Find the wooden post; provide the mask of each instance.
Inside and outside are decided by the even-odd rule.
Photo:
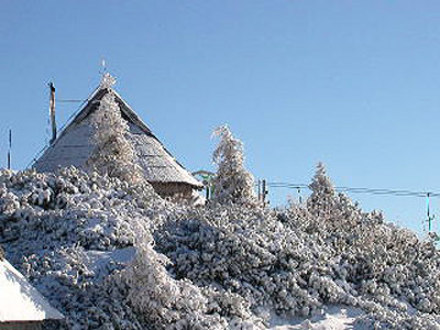
[[[51,144],[56,140],[57,134],[56,120],[55,113],[55,88],[52,82],[49,83],[50,93],[50,101],[49,103],[50,117],[52,129],[52,137],[50,141],[50,145]]]

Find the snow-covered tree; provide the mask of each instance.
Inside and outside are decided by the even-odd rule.
[[[337,195],[333,185],[331,181],[326,172],[325,165],[319,161],[316,172],[309,187],[311,189],[312,193],[307,201],[307,207],[310,212],[315,215],[327,215],[334,207],[337,201]]]
[[[213,154],[213,162],[219,167],[213,181],[214,189],[214,200],[222,204],[229,203],[251,203],[256,202],[256,198],[254,188],[254,179],[251,173],[246,170],[244,166],[244,162],[243,143],[234,137],[227,125],[218,127],[212,135],[219,137],[220,141],[216,149]]]
[[[133,184],[143,182],[143,176],[140,166],[136,164],[135,160],[136,156],[134,148],[131,142],[126,138],[126,134],[129,129],[127,121],[122,118],[120,109],[111,86],[115,83],[115,79],[109,74],[105,74],[100,84],[100,88],[109,90],[101,99],[99,107],[93,114],[91,120],[94,127],[94,132],[92,137],[95,147],[90,156],[87,163],[90,168],[97,171],[101,174],[106,174],[112,177],[116,177]]]

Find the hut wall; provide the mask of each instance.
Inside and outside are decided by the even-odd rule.
[[[152,185],[154,189],[160,196],[165,198],[168,197],[172,197],[176,195],[180,195],[182,197],[186,198],[190,198],[193,192],[194,188],[193,186],[187,184],[181,183],[167,183],[151,182]]]

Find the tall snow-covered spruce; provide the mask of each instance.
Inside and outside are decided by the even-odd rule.
[[[87,162],[90,169],[94,170],[103,175],[107,174],[112,177],[116,177],[124,181],[134,184],[140,183],[144,181],[140,166],[136,164],[135,160],[136,154],[132,144],[126,137],[126,132],[129,130],[128,123],[122,118],[119,106],[115,99],[115,95],[112,87],[116,81],[111,75],[107,73],[103,77],[99,88],[109,90],[103,97],[100,102],[99,108],[93,114],[91,119],[94,127],[94,132],[92,138],[96,146],[92,152]]]
[[[331,181],[326,172],[325,167],[323,163],[319,162],[317,166],[316,172],[309,186],[312,192],[310,196],[307,201],[307,207],[309,211],[313,214],[317,216],[321,216],[328,215],[329,212],[334,209],[337,199],[337,195],[333,185]]]
[[[216,175],[213,181],[214,187],[214,200],[222,204],[233,203],[256,203],[256,198],[254,188],[254,179],[251,173],[246,170],[244,166],[244,160],[243,143],[234,137],[226,124],[217,128],[212,135],[219,137],[220,141],[216,149],[213,154],[213,161],[218,167]]]

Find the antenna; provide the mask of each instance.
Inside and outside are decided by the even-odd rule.
[[[52,131],[52,137],[50,141],[50,145],[51,144],[56,140],[57,136],[56,118],[55,115],[55,88],[52,82],[49,83],[50,93],[50,97],[49,106],[50,116]]]
[[[11,158],[12,142],[12,129],[9,129],[9,145],[7,159],[7,167],[10,171],[11,167]]]

